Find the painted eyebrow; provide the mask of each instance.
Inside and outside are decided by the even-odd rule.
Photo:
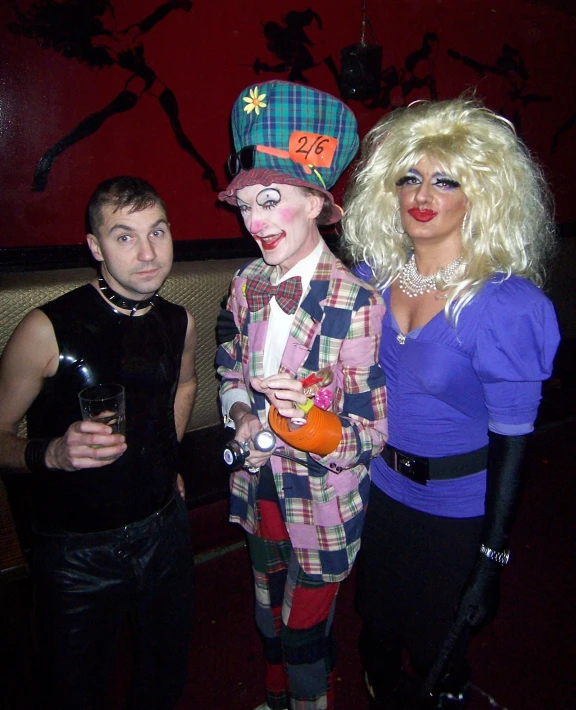
[[[282,198],[281,192],[276,188],[271,186],[267,186],[256,195],[256,200],[257,204],[261,206],[263,203],[259,200],[265,198],[267,192],[272,192],[276,194],[272,196],[271,195],[269,199],[280,202]]]
[[[130,232],[134,231],[134,227],[129,225],[120,224],[116,224],[110,228],[109,233],[110,234],[116,230]],[[163,224],[167,227],[169,227],[167,220],[163,218],[161,218],[151,225],[149,231],[154,231],[159,225]]]

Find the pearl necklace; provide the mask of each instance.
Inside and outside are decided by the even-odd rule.
[[[438,270],[437,274],[433,274],[428,276],[422,276],[418,271],[415,260],[415,256],[413,253],[400,272],[399,281],[400,290],[405,294],[411,298],[437,290],[436,280],[438,275],[446,283],[455,275],[463,260],[462,254],[454,261],[445,267]]]

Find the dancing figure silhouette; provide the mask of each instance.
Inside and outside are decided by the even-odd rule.
[[[155,9],[148,17],[123,29],[117,29],[113,4],[108,0],[41,0],[22,12],[15,0],[9,0],[18,20],[8,25],[9,31],[37,41],[42,48],[51,48],[68,58],[75,59],[95,68],[103,68],[116,65],[130,73],[123,88],[106,106],[88,116],[46,151],[38,162],[30,190],[40,192],[46,189],[51,168],[57,157],[80,141],[96,133],[110,117],[134,109],[144,94],[154,97],[166,115],[178,145],[192,157],[203,170],[202,177],[215,192],[219,189],[215,171],[196,149],[184,131],[179,116],[179,105],[175,94],[156,74],[146,61],[141,37],[174,10],[189,12],[192,6],[191,0],[168,0]]]

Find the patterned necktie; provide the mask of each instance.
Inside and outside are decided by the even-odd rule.
[[[272,285],[269,280],[258,278],[248,281],[246,289],[246,297],[249,309],[252,313],[258,311],[265,307],[274,295],[278,304],[286,314],[292,315],[296,312],[302,295],[302,285],[300,276],[294,276],[280,283],[276,286]]]

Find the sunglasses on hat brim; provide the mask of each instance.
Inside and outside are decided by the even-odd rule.
[[[288,151],[270,146],[254,145],[243,147],[240,151],[229,154],[227,161],[227,166],[232,176],[236,176],[241,170],[248,171],[254,169],[256,161],[255,158],[257,152],[273,156],[285,160],[293,160],[292,154]]]
[[[255,165],[255,155],[258,148],[254,145],[243,147],[239,152],[230,153],[227,160],[227,166],[229,171],[232,176],[235,176],[242,170],[248,171],[253,169]]]

